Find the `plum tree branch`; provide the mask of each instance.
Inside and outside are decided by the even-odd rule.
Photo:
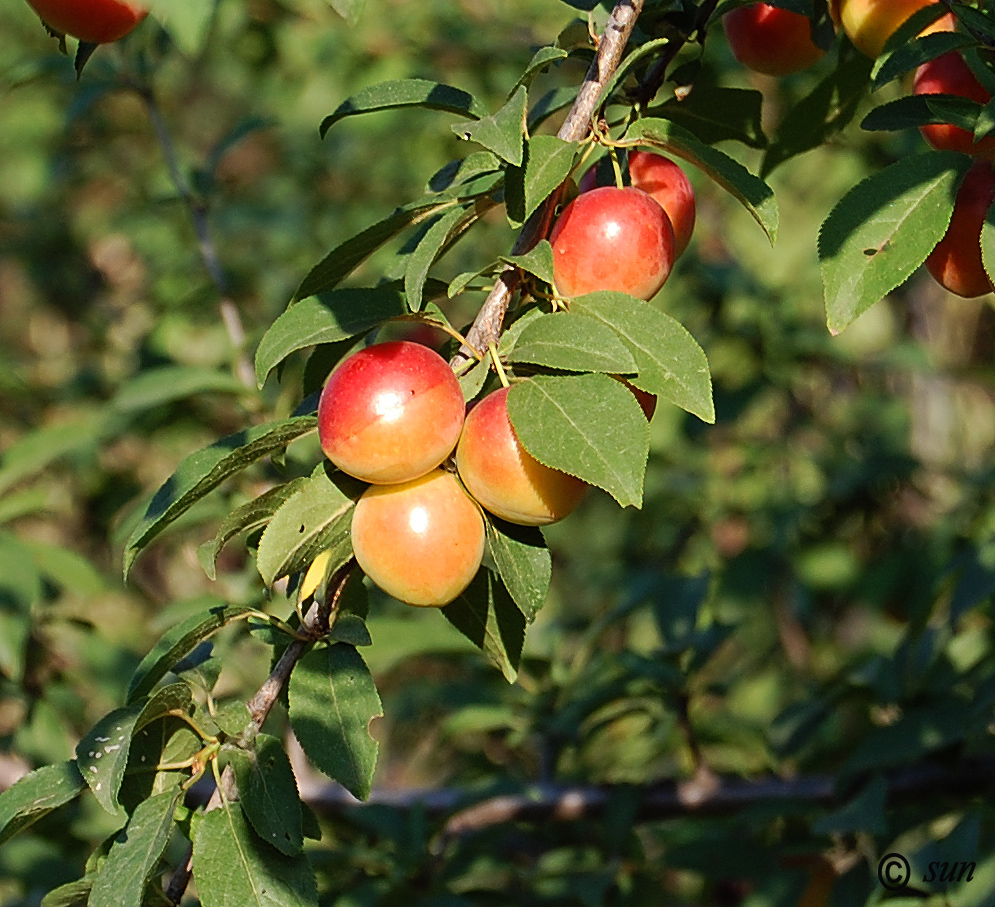
[[[644,6],[644,0],[618,0],[601,36],[596,55],[590,66],[572,107],[556,135],[567,142],[579,142],[591,131],[593,117],[599,105],[603,88],[617,69],[635,23]],[[508,264],[498,276],[493,289],[483,304],[467,334],[467,342],[452,359],[452,366],[458,367],[475,358],[473,351],[480,355],[499,339],[507,310],[522,278],[522,271]],[[513,247],[512,255],[525,254],[548,234],[553,215],[562,195],[562,185],[546,199],[526,222]]]

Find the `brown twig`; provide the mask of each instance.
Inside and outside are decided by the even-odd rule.
[[[556,135],[564,141],[578,142],[588,135],[605,85],[617,69],[625,47],[645,0],[618,0],[599,42],[598,49],[571,109]],[[467,342],[452,359],[452,366],[458,367],[481,355],[499,339],[507,310],[522,278],[522,271],[508,264],[501,273],[467,333]],[[525,254],[548,234],[553,215],[562,195],[562,185],[544,201],[525,224],[514,245],[512,255]]]

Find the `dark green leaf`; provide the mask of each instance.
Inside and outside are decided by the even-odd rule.
[[[671,402],[709,423],[715,420],[710,374],[706,355],[694,339],[680,323],[644,302],[621,293],[601,292],[576,298],[571,303],[571,311],[599,319],[616,331],[635,358],[638,374],[628,380],[636,386]]]
[[[185,458],[174,473],[154,495],[142,519],[132,533],[126,544],[124,554],[124,575],[127,576],[135,559],[151,540],[198,501],[228,478],[255,462],[286,447],[291,441],[315,429],[318,421],[314,416],[305,416],[258,426],[228,436]]]
[[[502,166],[501,159],[491,152],[485,151],[478,151],[470,154],[463,158],[458,158],[449,162],[438,171],[429,180],[425,190],[433,192],[444,193],[451,197],[451,190],[482,175],[492,174],[500,170]]]
[[[332,550],[332,561],[329,570],[337,569],[351,557],[351,523],[353,507],[362,490],[361,483],[338,475],[333,479],[323,466],[319,466],[314,475],[277,510],[260,539],[257,556],[257,568],[266,583],[271,584],[281,577],[304,570],[321,551]]]
[[[555,113],[569,106],[575,101],[577,94],[577,87],[566,86],[552,89],[538,99],[528,113],[527,127],[530,132],[535,130],[547,119]]]
[[[568,54],[566,50],[556,46],[550,45],[538,48],[512,91],[516,90],[521,86],[529,87],[536,76],[553,63],[566,58]]]
[[[762,109],[763,95],[757,91],[706,85],[696,86],[687,94],[679,99],[674,97],[651,109],[650,114],[676,123],[689,131],[702,141],[710,144],[725,140],[736,140],[749,147],[761,149],[766,147],[767,140],[762,127]]]
[[[0,845],[55,809],[70,802],[78,796],[86,786],[75,762],[68,761],[42,767],[23,776],[8,788],[0,793]]]
[[[616,373],[631,373],[637,371],[636,362],[626,346],[612,328],[596,318],[570,312],[557,312],[532,320],[523,331],[509,357],[510,361],[530,364],[565,370]]]
[[[577,144],[564,141],[554,136],[536,135],[527,142],[524,163],[509,170],[506,181],[506,192],[508,204],[508,216],[514,223],[523,223],[556,188],[562,184],[570,174],[578,148]]]
[[[983,265],[989,277],[995,281],[995,261],[995,204],[989,210],[982,228],[980,241],[981,245]]]
[[[259,733],[255,738],[252,750],[230,748],[229,759],[234,769],[240,802],[246,816],[259,836],[285,854],[293,856],[301,852],[303,845],[302,810],[294,773],[282,743],[275,737]]]
[[[521,255],[514,255],[502,256],[502,260],[517,267],[547,283],[553,283],[553,259],[552,248],[548,240],[543,239],[533,249]]]
[[[261,840],[250,828],[238,804],[223,803],[221,807],[205,814],[197,827],[193,851],[193,875],[203,907],[317,907],[318,897],[314,872],[304,853],[291,857],[281,853]]]
[[[167,366],[145,371],[121,385],[110,404],[119,411],[126,412],[146,410],[203,393],[221,393],[244,394],[248,389],[232,374],[205,368],[188,366]]]
[[[923,262],[947,230],[957,188],[971,162],[968,156],[952,152],[933,152],[905,158],[883,169],[851,189],[831,212],[820,230],[819,246],[829,330],[836,335],[858,316],[909,277]]]
[[[472,124],[461,123],[452,125],[453,131],[463,139],[474,141],[514,166],[518,166],[522,163],[524,137],[526,126],[527,89],[521,84],[501,109],[493,115],[482,117]]]
[[[776,240],[778,226],[778,210],[773,191],[763,180],[749,172],[744,166],[724,153],[700,141],[689,132],[676,124],[656,118],[643,118],[634,123],[625,137],[638,143],[662,148],[698,167],[743,204],[766,233],[772,243]]]
[[[444,615],[463,635],[484,652],[510,683],[516,680],[525,636],[525,617],[496,576],[483,568],[459,597],[442,609]]]
[[[490,552],[504,586],[526,619],[530,624],[545,602],[551,580],[552,570],[551,556],[539,528],[521,526],[490,518],[487,525],[487,537]]]
[[[319,127],[322,138],[334,124],[347,117],[369,112],[408,107],[418,107],[449,112],[476,119],[486,116],[486,109],[468,92],[442,83],[421,79],[402,79],[382,82],[363,89],[345,101],[331,114],[324,119]]]
[[[129,821],[112,847],[94,879],[88,907],[143,907],[146,888],[155,873],[167,845],[176,807],[180,797],[180,791],[169,791],[151,797],[138,805]]]
[[[455,228],[466,215],[465,208],[456,207],[443,213],[431,226],[422,237],[408,259],[404,278],[405,294],[408,306],[413,311],[419,311],[422,306],[422,295],[429,270],[449,241]]]
[[[189,768],[183,769],[156,770],[156,766],[184,762],[200,750],[204,744],[186,722],[176,716],[168,716],[151,721],[135,733],[131,742],[125,774],[118,795],[118,801],[127,813],[132,813],[138,805],[152,796],[175,789],[182,783],[189,780],[191,775]]]
[[[100,805],[111,814],[117,813],[119,808],[118,793],[125,774],[131,742],[139,718],[145,706],[146,702],[137,702],[131,705],[114,710],[99,721],[84,737],[76,747],[76,760],[79,771]]]
[[[928,61],[950,51],[976,43],[971,37],[962,33],[944,31],[925,35],[882,55],[875,61],[871,76],[872,88],[877,89]]]
[[[870,131],[895,131],[938,123],[949,123],[973,133],[983,105],[970,99],[953,95],[937,94],[906,96],[879,106],[870,112],[861,123],[861,128]]]
[[[85,876],[84,878],[62,885],[46,894],[42,900],[40,907],[86,907],[93,882],[92,876]]]
[[[649,444],[648,425],[634,396],[618,381],[606,375],[586,374],[566,377],[538,376],[511,386],[507,402],[509,415],[518,438],[526,450],[539,462],[572,475],[606,490],[623,506],[640,505]]]
[[[344,786],[357,798],[366,799],[370,793],[378,746],[368,732],[372,720],[383,714],[377,689],[364,660],[354,647],[341,643],[317,647],[299,661],[291,677],[289,691],[291,725],[306,755],[317,768]]]
[[[392,318],[407,314],[408,310],[402,293],[395,289],[381,288],[345,288],[311,296],[291,306],[275,320],[261,340],[256,352],[255,363],[257,382],[261,388],[269,372],[293,352],[314,345],[332,343],[349,339],[366,332]]]

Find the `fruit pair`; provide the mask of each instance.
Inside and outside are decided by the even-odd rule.
[[[445,360],[429,348],[406,340],[373,345],[346,358],[329,376],[318,404],[319,437],[324,454],[343,472],[373,484],[358,500],[351,525],[355,559],[371,580],[394,597],[414,605],[444,605],[458,596],[473,579],[483,559],[486,526],[480,505],[498,517],[526,525],[541,525],[565,517],[579,502],[588,487],[582,481],[538,463],[519,445],[507,413],[507,388],[494,392],[477,404],[467,416],[460,386]],[[455,449],[460,478],[440,467]]]
[[[571,297],[602,290],[614,290],[647,300],[657,293],[670,274],[675,260],[688,246],[695,223],[695,196],[689,181],[679,166],[663,156],[643,151],[632,151],[629,155],[630,187],[599,186],[595,168],[589,169],[579,182],[580,194],[567,205],[554,225],[550,238],[553,251],[554,283],[560,295]]]

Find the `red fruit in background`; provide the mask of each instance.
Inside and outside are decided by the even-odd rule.
[[[810,21],[806,16],[764,3],[757,3],[749,6],[737,8],[723,17],[724,30],[733,55],[741,64],[754,71],[775,76],[781,76],[800,71],[812,65],[824,55],[824,51],[812,41]]]
[[[318,435],[325,454],[341,471],[367,482],[388,484],[409,481],[439,466],[457,444],[466,408],[460,386],[447,362],[437,353],[423,345],[407,341],[392,341],[363,349],[346,358],[333,370],[323,389],[318,406]]]
[[[918,95],[944,94],[960,96],[986,105],[991,99],[991,95],[978,80],[962,57],[957,52],[950,52],[925,63],[917,69],[914,82],[914,93]],[[934,148],[942,150],[951,150],[974,154],[989,154],[995,151],[995,136],[989,136],[976,143],[972,134],[966,130],[949,124],[933,124],[920,127],[920,131],[927,142]]]
[[[358,501],[354,511],[351,532],[354,553],[358,564],[374,583],[393,597],[409,604],[421,606],[442,606],[452,601],[470,584],[480,567],[485,547],[485,525],[482,513],[452,473],[437,469],[414,480],[396,485],[369,487]]]
[[[649,299],[657,292],[669,276],[675,257],[675,240],[674,229],[662,207],[645,192],[634,188],[601,187],[581,194],[566,207],[554,225],[550,238],[553,250],[555,285],[561,295],[571,297],[601,290],[621,291],[642,299]]]
[[[989,160],[980,160],[973,165],[966,175],[957,193],[950,224],[945,235],[926,260],[926,268],[940,284],[957,295],[968,298],[983,295],[993,291],[993,285],[983,266],[980,244],[980,236],[985,217],[995,198],[995,170]]]
[[[574,510],[586,493],[588,486],[580,479],[541,464],[525,451],[514,432],[507,410],[508,388],[503,388],[488,395],[469,411],[457,449],[456,461],[460,476],[471,495],[489,512],[507,521],[523,525],[544,525],[560,520]]]
[[[933,4],[936,0],[840,0],[835,6],[841,26],[856,48],[869,57],[874,58],[880,55],[887,40],[913,14],[924,7]],[[941,17],[920,34],[928,34],[940,31],[954,31],[955,21],[951,13]]]
[[[147,11],[131,0],[27,0],[43,21],[54,31],[65,33],[84,41],[96,43],[104,43],[116,41],[128,34],[146,17]]]

